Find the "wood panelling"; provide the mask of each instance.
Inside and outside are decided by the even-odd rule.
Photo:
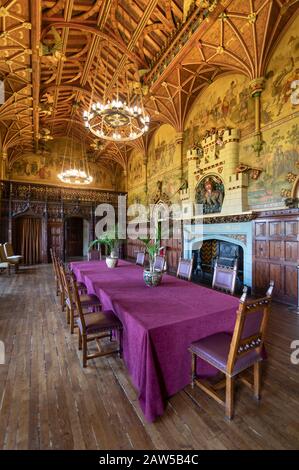
[[[64,225],[62,221],[52,221],[48,223],[48,250],[52,249],[56,255],[60,257],[61,258],[63,258],[64,254]]]
[[[279,211],[275,211],[260,215],[263,220],[257,219],[254,222],[253,235],[254,233],[253,260],[253,288],[256,293],[263,292],[271,278],[275,281],[274,297],[284,302],[293,304],[297,302],[297,271],[296,267],[299,262],[299,236],[298,232],[299,222],[299,217],[298,210],[283,210]]]

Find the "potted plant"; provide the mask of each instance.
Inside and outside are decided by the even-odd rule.
[[[159,252],[162,248],[160,246],[160,239],[153,241],[149,238],[145,239],[139,238],[139,240],[143,242],[145,246],[145,250],[148,254],[149,260],[149,269],[144,269],[143,273],[143,277],[144,281],[147,286],[152,287],[158,286],[161,282],[162,278],[162,271],[154,270],[155,257]]]
[[[94,245],[98,244],[102,244],[106,246],[107,248],[108,254],[106,257],[106,261],[107,267],[111,268],[115,268],[117,266],[118,262],[118,243],[117,232],[117,228],[116,226],[110,231],[104,232],[100,237],[91,242],[89,246],[89,251]]]

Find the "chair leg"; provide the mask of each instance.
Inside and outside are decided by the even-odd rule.
[[[70,324],[70,310],[67,304],[66,309],[66,318],[67,324]]]
[[[254,365],[254,395],[257,400],[261,399],[260,398],[261,382],[261,362],[256,362]]]
[[[226,393],[225,412],[226,416],[228,419],[232,419],[233,415],[234,407],[234,378],[227,376],[226,377]]]
[[[79,329],[78,344],[78,349],[81,350],[82,350],[82,336],[80,331]]]
[[[118,334],[119,348],[119,352],[118,354],[119,358],[122,358],[123,346],[122,347],[123,342],[122,344],[123,336],[122,338],[123,331],[121,328],[119,331],[118,329]]]
[[[88,355],[87,346],[87,339],[86,335],[83,334],[82,337],[83,356],[83,366],[84,368],[87,367],[87,353]]]
[[[192,388],[194,388],[196,376],[197,362],[197,358],[196,354],[192,353],[192,380],[191,384]]]
[[[70,331],[72,335],[74,332],[74,312],[71,308],[70,311]]]

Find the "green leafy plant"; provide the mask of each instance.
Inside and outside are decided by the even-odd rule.
[[[101,244],[106,246],[108,250],[108,256],[111,256],[112,252],[118,248],[118,230],[116,225],[114,228],[108,231],[103,233],[99,238],[97,238],[90,243],[89,248],[89,252],[96,244]]]
[[[138,237],[139,240],[143,242],[145,246],[145,250],[149,257],[150,271],[153,272],[154,268],[154,263],[156,254],[158,254],[163,247],[160,246],[161,240],[161,228],[160,223],[157,228],[156,236],[156,240],[152,240],[151,238],[142,238]]]

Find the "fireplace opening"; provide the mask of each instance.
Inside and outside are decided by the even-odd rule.
[[[243,285],[244,256],[242,247],[234,243],[215,239],[204,240],[200,249],[193,250],[194,262],[193,274],[192,277],[193,281],[205,284],[211,286],[212,284],[213,275],[216,258],[218,257],[218,264],[233,267],[235,259],[238,259],[237,264],[238,268],[236,286],[236,293],[242,293]]]

